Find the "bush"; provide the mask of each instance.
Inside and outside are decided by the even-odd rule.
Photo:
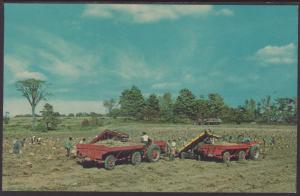
[[[90,124],[89,120],[87,119],[85,119],[81,121],[81,126],[83,127],[91,125]]]
[[[48,130],[44,123],[45,122],[41,122],[37,124],[35,128],[36,131],[47,132]]]

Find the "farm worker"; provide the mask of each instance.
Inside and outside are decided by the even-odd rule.
[[[84,144],[86,140],[86,138],[82,138],[79,143],[80,144]]]
[[[34,144],[36,140],[36,138],[37,137],[33,136],[31,138],[31,144]]]
[[[37,140],[37,144],[41,144],[41,138],[39,138],[41,137],[37,138],[36,142]]]
[[[149,136],[145,133],[147,132],[143,132],[143,135],[141,137],[142,144],[143,142],[146,146],[147,145],[149,141]]]
[[[215,143],[215,138],[214,137],[210,137],[210,143],[213,144]]]
[[[272,145],[275,145],[275,136],[274,138],[272,135],[271,140]]]
[[[24,147],[26,140],[26,138],[23,138],[22,142],[21,140],[21,146]]]
[[[171,140],[169,139],[167,143],[167,154],[169,158],[171,155]]]
[[[13,153],[18,154],[22,153],[21,152],[21,149],[22,145],[20,140],[17,138],[15,138],[17,139],[13,141]]]
[[[171,149],[170,160],[174,160],[175,159],[176,149],[176,142],[174,138],[171,143]]]
[[[67,152],[67,157],[70,158],[71,153],[70,153],[73,147],[72,141],[73,139],[74,138],[70,137],[64,141],[64,146]]]

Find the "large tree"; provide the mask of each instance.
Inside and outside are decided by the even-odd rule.
[[[144,116],[146,120],[151,120],[159,117],[160,112],[159,101],[156,95],[155,94],[151,94],[147,100],[146,101],[144,111]]]
[[[171,93],[167,92],[168,93],[164,93],[162,97],[160,97],[159,102],[161,114],[161,119],[165,121],[171,121],[173,118],[173,104],[174,106]]]
[[[120,101],[119,101],[121,112],[122,114],[127,116],[136,118],[138,119],[142,119],[145,102],[142,94],[140,89],[137,87],[133,85],[131,89],[127,89],[123,91],[120,97]]]
[[[31,107],[32,111],[32,127],[34,130],[36,122],[35,111],[35,110],[37,106],[41,100],[46,100],[47,98],[50,94],[45,87],[46,87],[46,82],[42,80],[34,79],[27,79],[25,80],[21,80],[16,82],[16,86],[17,90],[21,92],[23,97],[24,96],[27,99]]]
[[[253,121],[255,120],[256,108],[256,104],[255,100],[252,99],[248,100],[248,98],[245,102],[244,108],[245,110],[245,121]]]
[[[181,90],[180,90],[179,94],[174,105],[174,114],[178,117],[187,117],[191,119],[195,119],[196,117],[195,104],[196,99],[192,92],[189,89],[185,88]]]
[[[226,106],[222,97],[222,96],[216,93],[212,93],[208,95],[208,105],[209,109],[210,117],[216,118],[223,117],[223,116]]]
[[[271,121],[271,119],[273,111],[272,109],[275,108],[271,106],[273,106],[273,104],[271,96],[266,96],[266,97],[261,99],[261,109],[263,120],[267,122],[268,123],[272,122]]]
[[[195,109],[197,118],[208,118],[210,114],[209,109],[208,100],[207,100],[202,96],[200,96],[200,98],[196,100],[195,105]]]
[[[297,108],[296,103],[296,99],[290,98],[278,98],[274,101],[276,101],[277,112],[281,121],[288,122],[295,122],[296,118],[296,114]]]

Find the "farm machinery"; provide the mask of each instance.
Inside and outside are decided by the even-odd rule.
[[[150,140],[147,144],[139,143],[131,143],[127,145],[116,146],[112,146],[97,144],[97,142],[108,139],[113,139],[125,142],[127,142],[129,137],[126,133],[123,133],[119,131],[115,131],[105,130],[104,132],[96,136],[92,141],[87,144],[76,144],[77,154],[77,161],[82,164],[88,161],[96,162],[98,164],[104,164],[104,168],[110,170],[114,168],[117,162],[126,161],[130,161],[134,165],[140,164],[143,160],[147,160],[150,162],[155,162],[159,160],[162,153],[165,153],[167,148],[167,143],[161,140],[153,141]]]
[[[212,133],[211,131],[207,130],[201,133],[194,138],[180,149],[178,149],[177,156],[183,159],[186,158],[190,158],[200,160],[204,160],[213,159],[222,160],[227,163],[232,159],[237,159],[241,160],[250,159],[256,160],[259,156],[259,143],[254,141],[241,142],[235,143],[229,143],[225,142],[219,143],[215,142],[215,140],[219,140],[221,137]]]
[[[89,144],[94,144],[98,142],[99,141],[108,139],[119,140],[117,141],[127,142],[129,138],[129,135],[126,133],[119,131],[113,130],[109,130],[108,129],[104,130],[101,134],[96,135],[93,140],[90,141]]]

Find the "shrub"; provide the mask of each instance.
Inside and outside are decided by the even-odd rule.
[[[85,119],[81,121],[81,126],[85,127],[83,126],[89,126],[90,124],[89,120],[87,119]]]

